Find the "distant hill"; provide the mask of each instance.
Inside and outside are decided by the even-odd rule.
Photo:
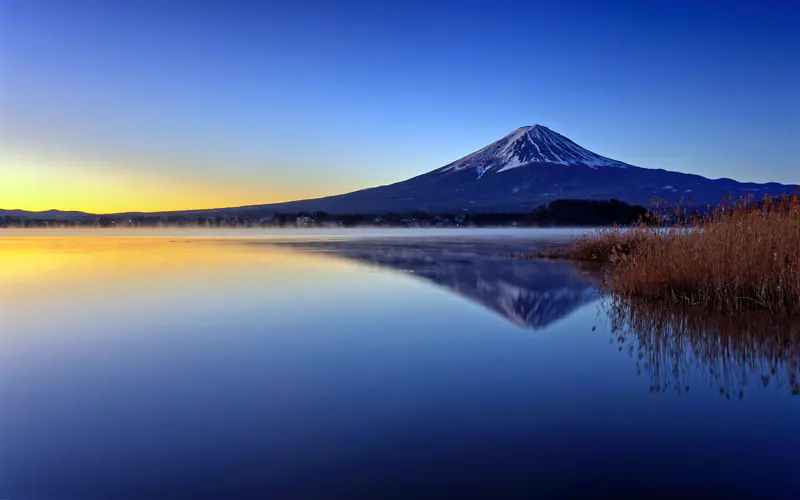
[[[84,212],[76,211],[46,210],[48,211],[28,211],[15,209],[13,210],[8,210],[0,209],[0,217],[9,217],[25,219],[60,220],[80,220],[97,218],[97,215]]]

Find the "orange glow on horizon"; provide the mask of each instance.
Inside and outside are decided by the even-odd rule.
[[[309,185],[304,178],[276,179],[274,183],[264,178],[227,177],[222,174],[194,175],[146,172],[132,170],[77,166],[61,162],[42,167],[40,163],[6,158],[0,153],[0,209],[11,210],[44,211],[54,209],[102,214],[132,212],[153,212],[221,208],[274,203],[327,196],[353,190],[345,187]]]

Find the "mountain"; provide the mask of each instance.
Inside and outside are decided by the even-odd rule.
[[[314,252],[402,272],[438,286],[494,312],[520,327],[537,331],[567,316],[580,307],[597,299],[598,278],[583,272],[572,262],[510,259],[508,254],[533,251],[543,243],[535,240],[499,241],[483,238],[472,240],[463,237],[457,241],[440,241],[428,238],[414,240],[390,238],[376,239],[325,241],[287,241],[267,244]]]
[[[35,212],[37,211],[28,211],[16,209],[12,210],[6,210],[0,209],[0,217],[8,217],[24,219],[57,220],[76,220],[93,219],[97,217],[96,215],[84,212],[74,211],[51,210]]]
[[[276,212],[326,211],[330,214],[409,213],[421,211],[432,213],[528,212],[557,199],[608,200],[614,198],[634,205],[651,206],[653,200],[661,198],[672,202],[682,199],[691,199],[691,204],[700,207],[718,204],[726,197],[778,195],[798,189],[797,185],[742,183],[729,178],[709,179],[698,175],[638,167],[594,153],[541,124],[519,128],[485,147],[443,167],[401,182],[329,197],[280,203],[228,208],[165,212],[158,213],[109,214],[114,216],[175,215],[192,217],[219,216],[270,216]],[[0,211],[0,216],[60,219],[86,219],[94,216],[80,212],[61,212],[53,210],[46,212]]]
[[[713,180],[697,175],[638,167],[594,153],[541,124],[519,128],[497,141],[448,165],[402,182],[318,199],[227,209],[182,212],[186,214],[211,214],[242,215],[258,213],[313,211],[322,210],[330,213],[429,212],[526,212],[557,199],[585,199],[606,200],[614,198],[633,204],[649,207],[654,199],[662,198],[672,202],[690,197],[694,206],[717,205],[726,196],[753,196],[760,198],[767,194],[778,195],[798,189],[793,185],[744,183],[725,178]]]
[[[457,172],[467,169],[474,168],[478,179],[488,172],[500,173],[516,168],[533,164],[554,164],[566,166],[583,166],[595,169],[604,167],[627,168],[631,166],[596,154],[576,144],[569,139],[543,126],[536,125],[519,128],[503,138],[478,151],[439,169],[440,172]]]

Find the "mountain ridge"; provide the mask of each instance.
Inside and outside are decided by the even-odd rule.
[[[38,218],[58,220],[76,220],[82,218],[88,218],[95,217],[98,215],[92,213],[80,211],[51,209],[42,211],[31,211],[19,209],[4,209],[0,208],[0,216],[7,217],[18,217],[27,219],[32,218]]]

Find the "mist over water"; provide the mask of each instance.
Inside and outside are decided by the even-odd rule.
[[[689,311],[655,308],[601,296],[595,270],[570,263],[517,259],[508,256],[569,240],[575,230],[401,230],[244,230],[188,232],[178,230],[5,232],[0,240],[0,340],[3,345],[0,366],[0,498],[261,498],[560,497],[583,495],[694,495],[712,491],[727,497],[790,498],[800,484],[794,453],[800,443],[798,383],[800,356],[796,324],[769,316],[721,317]]]
[[[498,227],[494,228],[390,228],[368,227],[344,228],[297,228],[293,227],[275,228],[181,228],[175,227],[147,228],[58,228],[0,229],[0,237],[12,237],[25,238],[37,236],[54,237],[78,236],[85,237],[176,237],[221,239],[238,238],[250,238],[274,240],[287,239],[311,240],[328,238],[343,239],[366,238],[412,238],[445,237],[449,239],[472,238],[490,239],[490,238],[542,240],[548,242],[560,242],[567,241],[588,230],[584,228],[555,228],[551,229]]]

